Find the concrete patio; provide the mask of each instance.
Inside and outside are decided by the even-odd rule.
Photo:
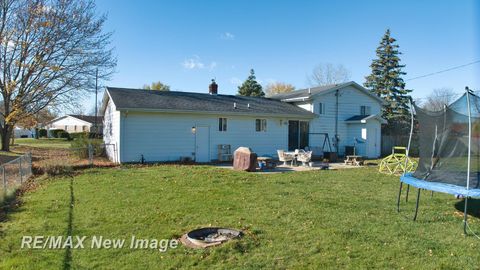
[[[298,166],[283,165],[283,163],[279,163],[274,169],[269,169],[259,170],[258,167],[256,173],[277,173],[296,172],[307,171],[318,170],[322,170],[322,165],[326,164],[323,162],[314,162],[312,167],[307,166],[303,166],[300,164],[296,165]],[[346,165],[342,162],[335,163],[328,163],[329,166],[328,170],[354,169],[361,168],[367,166],[358,166]],[[216,164],[215,166],[220,168],[233,169],[233,164]]]

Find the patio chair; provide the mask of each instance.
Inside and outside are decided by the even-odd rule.
[[[303,152],[299,152],[298,157],[297,155],[297,160],[302,162],[302,165],[306,167],[311,160],[312,155],[312,151],[305,151]]]
[[[278,158],[279,156],[279,161],[283,162],[284,165],[287,165],[287,162],[291,161],[291,166],[293,166],[294,158],[294,156],[286,154],[284,150],[277,150]]]

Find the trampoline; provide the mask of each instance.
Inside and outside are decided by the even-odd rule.
[[[404,173],[400,178],[400,186],[397,201],[397,211],[400,211],[400,203],[403,184],[407,184],[406,197],[407,202],[410,186],[417,188],[416,204],[413,220],[417,218],[421,190],[429,190],[433,192],[441,192],[463,197],[465,201],[464,212],[464,230],[466,234],[467,224],[467,208],[468,200],[473,197],[480,197],[480,97],[476,96],[467,87],[465,93],[458,99],[440,111],[428,111],[411,104],[411,128],[407,151],[407,158],[411,144],[412,135],[415,129],[418,135],[419,153],[418,168],[412,173]]]

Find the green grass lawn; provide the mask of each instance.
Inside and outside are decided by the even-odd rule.
[[[16,138],[15,140],[15,144],[17,144],[21,146],[40,147],[45,148],[69,148],[71,144],[71,141],[69,141],[63,138],[43,138],[39,139],[29,138]]]
[[[346,269],[370,268],[393,269],[478,269],[480,240],[474,237],[464,237],[462,227],[461,202],[450,195],[423,193],[419,217],[416,222],[411,221],[414,205],[414,192],[408,204],[403,203],[403,210],[399,215],[396,211],[398,177],[379,175],[375,168],[354,169],[337,171],[316,171],[266,175],[246,173],[205,166],[171,166],[164,166],[91,169],[73,178],[60,178],[47,180],[36,191],[25,194],[23,205],[7,216],[7,220],[0,223],[0,269],[29,269],[34,266],[38,269],[134,269],[204,268],[217,269],[256,269],[263,268],[286,269]],[[133,235],[144,238],[169,239],[178,237],[188,230],[204,226],[221,226],[243,229],[246,234],[243,239],[229,242],[221,246],[204,250],[191,250],[181,246],[163,253],[157,250],[107,249],[98,250],[89,248],[66,250],[20,249],[21,237],[25,235],[79,235],[129,239]],[[471,217],[471,226],[480,231],[479,218]]]

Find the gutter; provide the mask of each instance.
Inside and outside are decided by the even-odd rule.
[[[281,99],[282,102],[300,102],[298,101],[302,102],[311,100],[310,96],[306,97],[301,97],[293,98]]]
[[[153,112],[163,113],[167,113],[190,114],[198,114],[215,115],[219,115],[219,114],[223,115],[244,116],[272,117],[279,118],[285,118],[306,119],[312,119],[318,117],[318,116],[305,110],[305,111],[312,115],[283,114],[269,113],[259,113],[237,112],[232,112],[212,111],[180,110],[151,109],[129,108],[117,108],[117,111],[141,112],[148,112],[155,113]]]

